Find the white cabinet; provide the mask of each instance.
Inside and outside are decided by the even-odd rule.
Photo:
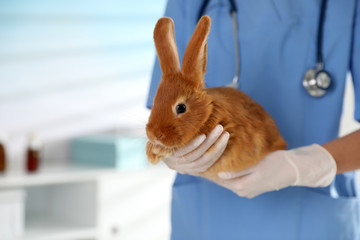
[[[140,240],[144,239],[151,240],[164,240],[169,239],[170,229],[170,210],[171,186],[174,176],[174,172],[166,168],[158,167],[148,171],[134,172],[125,173],[120,176],[112,175],[114,176],[104,175],[101,179],[99,187],[100,207],[99,217],[100,223],[100,239],[105,240],[121,239],[124,240]]]
[[[30,240],[38,240],[42,239],[46,240],[69,239],[95,239],[97,232],[97,223],[96,219],[97,205],[97,184],[95,179],[82,182],[65,183],[40,186],[32,186],[26,188],[27,194],[25,221],[25,233],[23,239]]]
[[[8,239],[14,236],[19,236],[23,233],[24,229],[24,206],[25,194],[23,190],[19,189],[12,189],[0,191],[0,239]]]
[[[15,189],[23,191],[25,196],[24,207],[24,233],[18,237],[13,236],[11,239],[24,240],[45,240],[96,239],[97,235],[97,212],[98,208],[97,195],[97,182],[99,174],[103,174],[107,171],[102,170],[88,169],[83,169],[70,167],[59,169],[43,169],[37,173],[33,174],[21,173],[0,176],[0,193]]]
[[[85,169],[70,167],[56,170],[45,169],[35,174],[23,174],[4,176],[0,176],[0,193],[14,189],[22,189],[25,193],[25,227],[24,234],[20,237],[11,239],[22,240],[71,240],[92,239],[96,240],[129,239],[133,240],[140,239],[168,239],[170,228],[170,194],[174,173],[165,167],[157,166],[138,171],[124,172],[108,169]]]

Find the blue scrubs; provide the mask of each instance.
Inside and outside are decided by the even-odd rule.
[[[249,95],[269,112],[275,120],[290,149],[314,143],[322,144],[338,137],[346,73],[351,70],[355,88],[355,118],[360,121],[360,0],[329,0],[325,19],[323,49],[325,68],[332,77],[332,87],[323,98],[312,98],[302,86],[302,79],[308,69],[316,66],[316,45],[320,4],[321,0],[274,0],[270,1],[258,0],[237,0],[240,49],[241,58],[240,89]],[[329,187],[321,188],[290,187],[279,191],[269,192],[252,199],[241,198],[230,191],[202,178],[178,174],[173,186],[172,207],[172,240],[216,240],[221,239],[290,240],[294,239],[305,240],[355,240],[360,239],[360,217],[359,200],[355,173],[339,174]],[[231,82],[235,72],[235,56],[229,0],[211,0],[204,12],[212,18],[211,31],[208,40],[208,64],[205,79],[208,87],[223,86]],[[197,0],[169,0],[165,15],[174,18],[176,39],[181,60],[197,21],[198,13],[203,1]],[[150,108],[161,76],[158,60],[156,60],[147,104]]]

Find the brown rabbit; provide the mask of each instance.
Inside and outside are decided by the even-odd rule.
[[[174,34],[174,24],[171,18],[164,17],[158,20],[154,32],[154,40],[163,75],[153,102],[153,106],[146,129],[149,140],[146,147],[146,151],[150,162],[157,163],[164,157],[169,155],[180,147],[187,144],[196,137],[202,134],[208,135],[217,124],[221,124],[230,135],[226,149],[220,158],[202,175],[208,178],[216,178],[219,171],[235,171],[250,167],[255,164],[270,152],[286,148],[286,143],[280,134],[273,120],[262,107],[241,91],[228,87],[204,88],[204,76],[206,72],[207,50],[207,37],[210,30],[211,18],[204,15],[199,21],[185,51],[182,68],[181,69]]]

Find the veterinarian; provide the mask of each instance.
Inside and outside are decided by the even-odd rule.
[[[356,131],[342,138],[338,138],[339,126],[342,109],[346,73],[351,72],[355,90],[355,119],[360,122],[360,0],[292,0],[254,1],[236,0],[217,0],[201,1],[168,0],[165,15],[174,19],[176,40],[180,57],[184,54],[187,43],[201,15],[209,15],[213,21],[208,41],[208,59],[205,79],[207,87],[225,86],[235,81],[237,86],[265,108],[275,120],[282,135],[288,143],[288,150],[271,153],[256,166],[239,172],[218,174],[222,179],[215,183],[197,176],[213,164],[226,146],[228,136],[221,126],[217,126],[207,137],[198,137],[178,152],[164,160],[169,167],[179,172],[173,185],[172,206],[172,240],[216,240],[220,239],[291,240],[356,240],[360,239],[360,209],[355,169],[360,169],[360,131]],[[161,77],[159,63],[156,59],[147,105],[150,109]],[[191,164],[176,164],[181,157]],[[206,152],[214,143],[215,151]],[[235,7],[236,15],[232,14]]]

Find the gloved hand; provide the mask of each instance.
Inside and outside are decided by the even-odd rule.
[[[250,168],[236,172],[221,172],[217,174],[221,179],[216,183],[231,190],[240,196],[250,198],[269,191],[279,190],[286,187],[291,186],[324,187],[329,185],[335,177],[337,169],[336,162],[329,152],[320,145],[315,144],[298,148],[292,150],[276,151],[268,155],[256,165]]]
[[[221,125],[217,125],[207,137],[204,135],[200,135],[187,145],[179,149],[169,156],[164,158],[163,160],[168,167],[177,171],[183,174],[188,174],[196,176],[200,173],[206,171],[209,167],[213,165],[217,159],[221,156],[225,149],[229,138],[229,132],[223,132],[223,128]],[[213,149],[207,153],[207,151],[213,144]]]

